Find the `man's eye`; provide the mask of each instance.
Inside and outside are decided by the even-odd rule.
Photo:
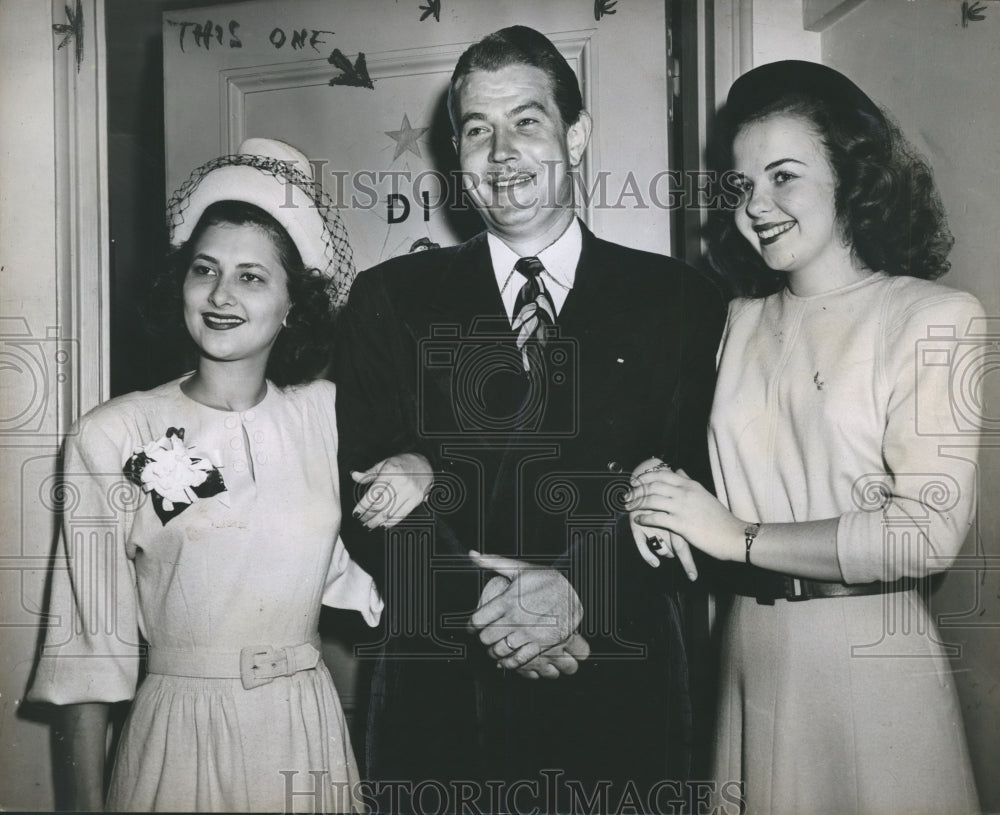
[[[467,129],[465,135],[466,137],[473,138],[481,135],[485,132],[485,128],[478,126]]]
[[[538,120],[533,118],[523,118],[517,122],[517,127],[525,127],[534,125],[538,123]]]

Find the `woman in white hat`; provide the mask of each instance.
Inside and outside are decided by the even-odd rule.
[[[351,811],[359,808],[357,771],[336,689],[320,657],[317,629],[321,604],[356,610],[375,626],[383,606],[370,576],[351,560],[338,537],[340,517],[334,384],[314,379],[326,365],[333,312],[345,299],[355,271],[344,228],[300,152],[280,142],[252,138],[236,154],[217,159],[196,170],[170,203],[172,262],[155,289],[160,310],[180,315],[199,356],[195,372],[154,389],[118,397],[84,416],[66,440],[63,493],[68,500],[53,576],[50,626],[29,698],[63,705],[72,762],[74,805],[100,810],[109,704],[135,698],[121,738],[106,804],[111,810],[246,811]],[[397,484],[404,512],[421,499],[430,474]],[[391,522],[390,509],[366,507],[369,523]],[[141,649],[147,654],[146,676],[137,689]],[[100,519],[85,529],[72,519]]]

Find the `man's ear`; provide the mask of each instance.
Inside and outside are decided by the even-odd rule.
[[[575,167],[579,165],[590,138],[592,127],[592,120],[588,112],[582,109],[576,122],[567,129],[566,136],[567,149],[571,166]]]

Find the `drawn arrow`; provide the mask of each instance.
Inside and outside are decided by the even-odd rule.
[[[64,10],[69,24],[52,24],[53,33],[62,34],[63,38],[57,46],[57,50],[61,49],[67,45],[70,40],[74,41],[77,70],[79,72],[83,56],[83,29],[84,25],[82,4],[82,0],[77,0],[75,12],[67,5]]]
[[[343,72],[329,81],[330,86],[341,86],[362,87],[374,90],[373,82],[369,75],[366,64],[365,53],[359,52],[354,64],[339,50],[335,48],[327,61]]]
[[[418,8],[423,12],[420,17],[420,21],[422,22],[430,16],[433,15],[435,21],[440,22],[441,4],[441,0],[428,0],[428,4],[425,6],[422,5]]]
[[[962,26],[967,28],[970,21],[975,22],[981,21],[985,19],[985,12],[987,7],[977,2],[963,2],[962,7]]]
[[[594,7],[594,16],[596,21],[600,21],[604,15],[615,15],[617,11],[613,8],[617,5],[617,0],[595,0]]]

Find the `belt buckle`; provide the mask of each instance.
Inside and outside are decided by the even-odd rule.
[[[277,676],[287,675],[288,669],[288,661],[287,654],[284,648],[278,649],[270,645],[244,647],[240,653],[240,678],[244,689],[249,690],[270,683]]]
[[[813,595],[810,589],[809,580],[791,577],[785,577],[785,599],[790,602],[800,602],[812,599]]]

